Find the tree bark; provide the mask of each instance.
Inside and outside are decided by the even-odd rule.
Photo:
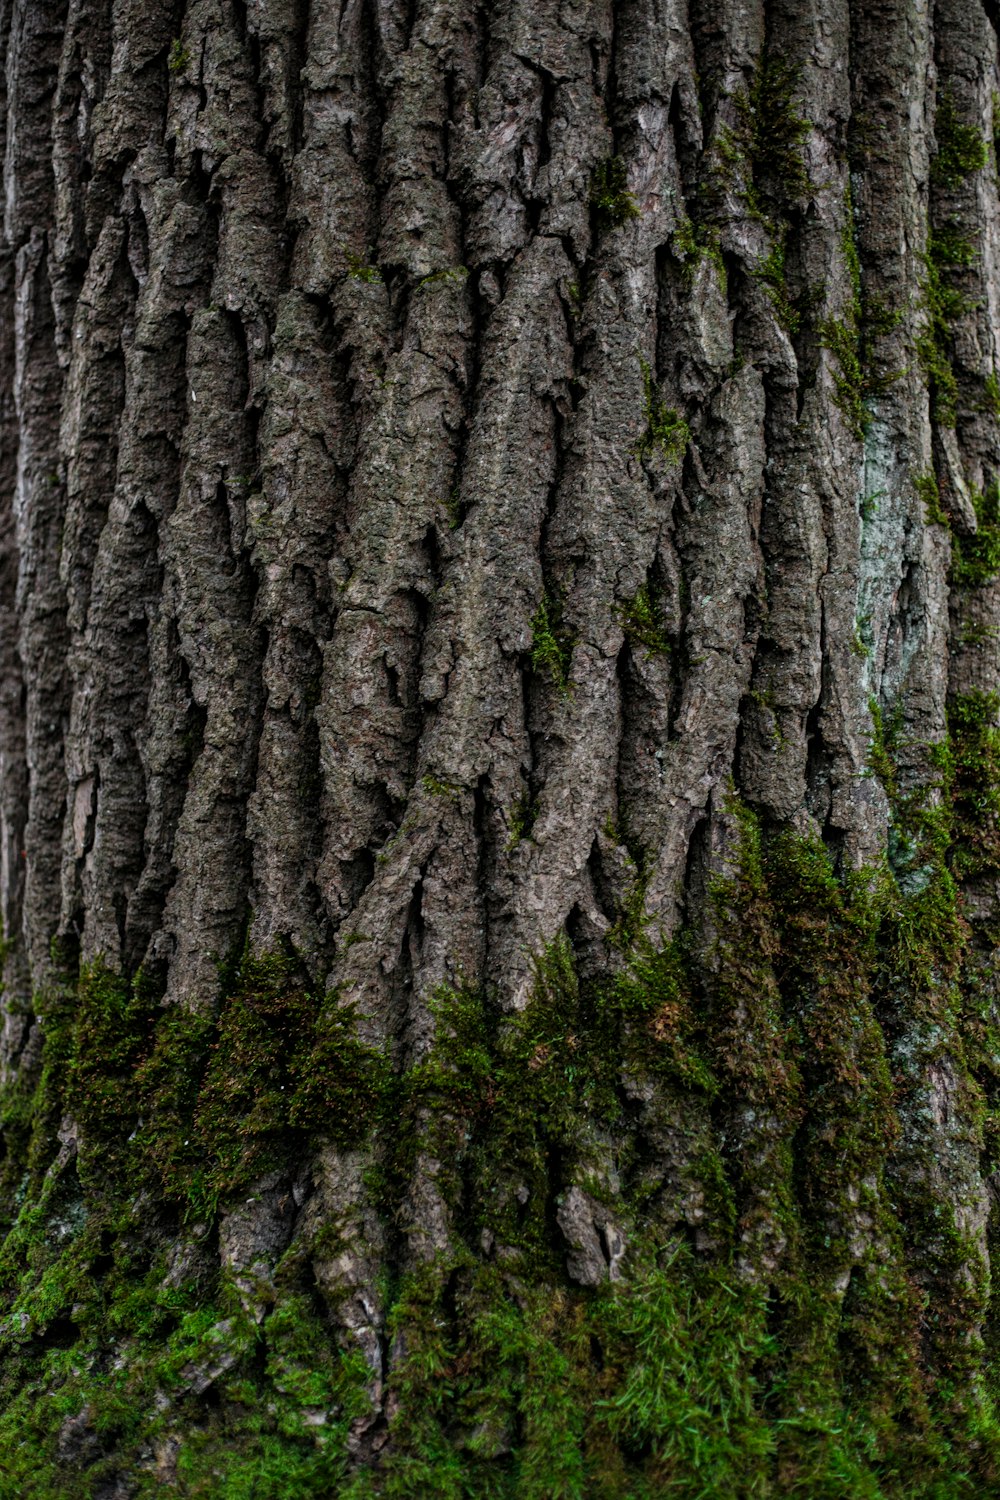
[[[5,198],[0,268],[0,902],[5,940],[2,1043],[0,1496],[811,1496],[983,1495],[1000,1474],[995,1387],[1000,894],[1000,264],[998,7],[986,0],[495,0],[343,0],[1,0]]]

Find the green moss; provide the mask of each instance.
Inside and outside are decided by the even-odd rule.
[[[962,645],[975,647],[1000,639],[1000,628],[977,621],[964,621],[961,626],[959,638]]]
[[[1000,379],[995,372],[991,372],[984,381],[983,409],[990,413],[995,419],[1000,420]]]
[[[399,1291],[392,1323],[394,1335],[406,1339],[406,1354],[390,1378],[391,1402],[395,1409],[393,1451],[377,1471],[361,1474],[339,1493],[352,1500],[373,1496],[408,1497],[415,1495],[529,1497],[533,1500],[570,1500],[586,1493],[585,1424],[594,1396],[588,1388],[586,1332],[578,1302],[561,1292],[545,1297],[526,1289],[512,1300],[504,1277],[497,1270],[474,1266],[466,1255],[433,1264],[407,1277]]]
[[[725,261],[721,250],[719,230],[713,226],[702,223],[696,223],[686,216],[682,216],[671,234],[670,247],[674,257],[682,265],[684,281],[689,289],[693,285],[695,268],[706,258],[712,262],[718,273],[721,287],[724,293],[728,282]]]
[[[462,788],[455,782],[440,779],[428,773],[422,779],[422,786],[430,795],[455,800],[461,797]]]
[[[121,1096],[151,1041],[154,1026],[156,995],[140,973],[132,984],[99,962],[85,966],[79,976],[77,1008],[73,1028],[72,1060],[67,1075],[66,1104],[88,1138],[106,1143],[119,1133],[122,1119]]]
[[[658,447],[670,464],[682,459],[687,449],[691,434],[687,422],[672,408],[668,408],[660,398],[648,363],[640,355],[640,364],[643,380],[643,413],[646,423],[646,428],[636,450],[640,456],[650,453]]]
[[[690,951],[639,945],[619,979],[590,999],[563,938],[542,955],[527,1010],[497,1027],[472,991],[438,997],[443,1029],[420,1096],[448,1100],[477,1211],[468,1245],[486,1228],[504,1248],[503,1259],[485,1266],[468,1247],[404,1280],[390,1326],[407,1354],[391,1378],[392,1445],[386,1466],[354,1482],[349,1495],[406,1495],[416,1488],[449,1494],[642,1496],[715,1493],[902,1496],[974,1493],[996,1439],[980,1405],[960,1428],[956,1354],[976,1297],[935,1325],[939,1351],[953,1372],[948,1418],[928,1408],[921,1370],[921,1322],[926,1305],[906,1273],[904,1246],[883,1177],[900,1133],[884,1040],[871,999],[905,972],[910,988],[933,983],[963,945],[953,887],[926,888],[911,904],[875,872],[838,879],[823,845],[787,837],[765,842],[755,821],[735,804],[743,833],[733,873],[715,887],[717,943],[706,1036]],[[724,1157],[700,1151],[691,1158],[725,1249],[700,1255],[638,1226],[623,1282],[591,1293],[564,1286],[551,1249],[543,1202],[549,1160],[575,1160],[587,1141],[619,1139],[624,1114],[614,1078],[623,1065],[634,1086],[655,1077],[668,1098],[716,1101],[727,1142]],[[940,1268],[953,1297],[975,1259],[974,1248],[930,1207]],[[849,1227],[858,1211],[880,1225],[873,1249],[852,1272],[844,1300],[827,1288],[852,1257]],[[767,1285],[740,1265],[755,1250],[780,1259]]]
[[[948,224],[931,230],[928,236],[927,256],[937,267],[952,270],[968,270],[977,260],[977,253],[973,244],[952,225]],[[964,299],[956,291],[941,293],[945,300],[946,316],[956,316],[964,310],[967,305]]]
[[[218,1300],[198,1302],[195,1288],[159,1293],[168,1322],[128,1321],[119,1306],[114,1332],[130,1357],[110,1368],[101,1358],[100,1323],[82,1328],[74,1351],[55,1349],[34,1357],[35,1377],[6,1405],[0,1420],[4,1457],[3,1481],[43,1500],[93,1496],[125,1470],[132,1475],[132,1492],[145,1497],[160,1492],[160,1482],[140,1455],[165,1439],[179,1437],[178,1480],[185,1494],[238,1498],[254,1494],[306,1497],[327,1495],[345,1473],[345,1441],[350,1420],[371,1410],[363,1389],[366,1373],[355,1356],[343,1355],[334,1347],[310,1294],[280,1283],[261,1328],[246,1317],[231,1286],[222,1281],[213,1289]],[[190,1394],[190,1371],[214,1367],[219,1372],[211,1382],[218,1402],[214,1414]],[[60,1432],[68,1418],[82,1426],[82,1443],[73,1458],[59,1456]],[[83,1296],[96,1311],[101,1299],[82,1281],[66,1295]],[[8,1399],[11,1349],[7,1353]]]
[[[995,526],[980,527],[972,536],[956,536],[954,540],[955,549],[951,574],[952,582],[961,586],[981,586],[995,578],[1000,570],[1000,529]]]
[[[896,755],[900,725],[900,714],[898,709],[887,721],[877,699],[873,695],[867,703],[872,724],[872,734],[869,746],[868,764],[871,770],[881,783],[892,806],[898,802],[899,794],[896,773]]]
[[[872,765],[886,789],[894,829],[884,867],[840,871],[821,840],[768,830],[733,796],[718,817],[726,868],[708,884],[705,919],[663,942],[637,910],[603,972],[561,932],[537,956],[523,1009],[505,1013],[489,988],[460,980],[431,994],[415,1055],[394,1064],[360,1042],[351,1008],[312,986],[294,953],[237,953],[224,968],[218,1012],[199,1016],[161,1005],[155,986],[94,965],[39,1005],[49,1030],[29,1143],[23,1137],[24,1099],[10,1106],[19,1171],[35,1160],[0,1253],[0,1493],[83,1500],[125,1475],[139,1500],[163,1489],[148,1456],[175,1435],[179,1490],[196,1497],[456,1496],[647,1500],[667,1494],[941,1500],[992,1493],[999,1449],[978,1329],[988,1305],[988,1269],[956,1195],[961,1150],[994,1151],[998,1046],[990,970],[962,908],[958,879],[1000,869],[1000,695],[981,692],[952,700],[947,741],[929,753],[923,783],[895,764],[903,745],[899,715],[873,713]],[[387,1400],[376,1430],[389,1439],[370,1467],[351,1468],[350,1424],[370,1416],[370,1371],[349,1338],[343,1345],[313,1280],[312,1257],[337,1256],[337,1224],[313,1244],[305,1221],[245,1309],[246,1285],[220,1267],[214,1230],[269,1166],[295,1170],[323,1139],[363,1153],[373,1205],[392,1242],[406,1236],[405,1207],[417,1164],[431,1162],[450,1225],[448,1249],[426,1262],[388,1256],[384,1281]],[[568,1278],[562,1215],[573,1187],[593,1206],[595,1242],[618,1278],[583,1287]],[[948,1071],[951,1104],[968,1126],[954,1159],[934,1161],[943,1136],[927,1127],[930,1068]],[[59,1152],[57,1130],[71,1096],[80,1125],[78,1160]],[[83,1446],[67,1457],[66,1419],[80,1420]]]
[[[985,167],[988,157],[988,146],[978,129],[962,121],[959,117],[951,94],[945,89],[938,101],[935,119],[935,131],[937,151],[931,163],[932,179],[949,189],[958,188],[966,178]]]
[[[923,324],[916,341],[916,352],[931,394],[933,415],[943,425],[953,427],[957,413],[958,386],[952,365],[953,324],[974,307],[955,283],[957,274],[969,268],[976,256],[972,245],[954,229],[947,226],[931,232],[924,261],[925,273],[920,285]]]
[[[512,849],[524,839],[530,837],[539,808],[526,789],[515,801],[512,806],[508,821],[510,833],[507,849]]]
[[[929,525],[933,524],[949,526],[950,522],[949,516],[942,507],[939,487],[935,473],[931,471],[915,476],[913,483],[916,493],[924,508],[924,520]]]
[[[716,1268],[699,1262],[679,1244],[640,1270],[628,1292],[622,1289],[606,1299],[597,1316],[607,1359],[618,1375],[603,1403],[609,1432],[626,1450],[654,1455],[648,1479],[667,1485],[671,1475],[697,1474],[703,1494],[765,1495],[770,1492],[769,1476],[776,1435],[762,1413],[762,1392],[756,1372],[775,1349],[767,1330],[766,1296],[761,1288],[731,1282]]]
[[[881,298],[867,295],[863,300],[863,335],[869,343],[892,332],[902,324],[904,316],[903,308],[890,306]],[[900,377],[904,372],[900,371],[891,376],[892,381]]]
[[[452,488],[447,497],[441,501],[443,507],[447,516],[449,530],[456,530],[463,522],[465,513],[458,486]]]
[[[748,88],[739,90],[733,96],[736,118],[735,127],[723,133],[721,144],[723,160],[742,174],[744,194],[751,212],[759,214],[797,202],[807,193],[809,185],[802,149],[811,127],[799,110],[794,98],[800,71],[780,58],[769,58],[761,61]]]
[[[958,387],[951,364],[950,353],[950,325],[942,310],[949,300],[942,297],[940,275],[932,264],[927,263],[927,274],[921,285],[925,321],[916,341],[916,353],[930,391],[934,416],[943,426],[953,426],[957,414]]]
[[[963,939],[954,886],[944,877],[912,898],[901,898],[892,882],[875,871],[838,882],[822,846],[780,839],[758,854],[744,855],[740,884],[726,888],[736,951],[758,955],[738,987],[733,1029],[735,1056],[748,1029],[750,996],[772,997],[755,1031],[771,1038],[759,1073],[743,1071],[734,1081],[736,1099],[750,1093],[755,1113],[768,1109],[768,1082],[780,1090],[769,1113],[790,1120],[810,1207],[795,1207],[790,1184],[781,1192],[782,1136],[771,1134],[771,1162],[761,1183],[761,1160],[741,1152],[743,1196],[752,1193],[758,1207],[743,1212],[766,1247],[779,1235],[791,1250],[776,1289],[782,1313],[769,1321],[782,1356],[774,1373],[774,1400],[791,1404],[789,1428],[782,1427],[777,1472],[799,1475],[804,1493],[837,1493],[833,1478],[859,1485],[896,1477],[884,1492],[910,1494],[908,1486],[938,1467],[943,1449],[923,1400],[919,1327],[923,1308],[905,1271],[906,1251],[893,1203],[901,1198],[900,1184],[879,1188],[903,1129],[872,996],[904,992],[912,1002],[925,983],[938,989],[942,962],[954,965]],[[858,1182],[865,1211],[879,1219],[883,1248],[853,1273],[844,1307],[824,1301],[807,1266],[826,1263],[831,1271],[851,1260],[843,1227],[852,1214],[842,1194],[848,1176]],[[838,1413],[829,1374],[838,1367],[846,1406]],[[956,1262],[951,1295],[969,1270],[968,1255]],[[954,1358],[957,1346],[943,1338],[942,1358]]]
[[[877,372],[873,346],[876,340],[892,330],[899,323],[901,312],[887,309],[881,301],[864,298],[860,260],[855,239],[852,197],[848,186],[844,196],[845,221],[842,236],[842,250],[850,287],[850,297],[842,317],[823,319],[818,326],[819,345],[829,350],[835,361],[833,374],[836,402],[856,437],[863,438],[872,418],[867,404],[869,398],[880,395],[902,375],[900,369]]]
[[[862,660],[869,659],[872,655],[870,642],[865,639],[866,634],[870,635],[870,619],[866,618],[865,620],[856,622],[850,646],[852,654]]]
[[[369,263],[362,257],[350,251],[345,247],[344,253],[349,279],[368,284],[381,284],[383,280],[382,273],[378,266]],[[438,273],[443,276],[448,273]]]
[[[244,956],[227,967],[220,1014],[199,1016],[159,1004],[156,989],[139,975],[131,984],[99,962],[81,971],[75,1007],[48,1005],[45,1059],[35,1101],[54,1093],[72,1108],[79,1136],[78,1154],[58,1167],[48,1105],[39,1111],[27,1160],[33,1182],[0,1252],[0,1286],[6,1294],[6,1319],[0,1325],[0,1439],[5,1481],[40,1497],[91,1496],[126,1467],[140,1483],[136,1494],[152,1494],[153,1480],[139,1453],[173,1431],[183,1435],[177,1470],[189,1494],[244,1496],[261,1484],[268,1495],[325,1496],[345,1472],[344,1447],[349,1420],[367,1410],[365,1369],[331,1343],[302,1265],[287,1258],[269,1294],[263,1328],[247,1319],[235,1288],[219,1276],[215,1251],[186,1279],[168,1275],[162,1240],[178,1237],[177,1216],[201,1220],[195,1234],[206,1235],[220,1198],[242,1191],[265,1166],[293,1161],[307,1138],[354,1140],[385,1090],[378,1059],[356,1041],[350,1014],[333,996],[313,1002],[289,956]],[[192,1393],[191,1370],[221,1363],[211,1383],[222,1398],[215,1413]],[[69,1417],[82,1424],[82,1449],[70,1462],[59,1457],[60,1428]]]
[[[627,187],[627,166],[621,157],[614,156],[601,163],[596,169],[591,183],[590,200],[599,230],[608,231],[620,227],[629,221],[640,217],[640,211],[634,195]]]
[[[793,337],[798,331],[801,323],[801,313],[789,298],[785,276],[785,248],[782,240],[777,239],[767,255],[761,259],[750,274],[763,283],[773,304],[776,317],[783,328]]]
[[[657,656],[669,654],[670,646],[663,617],[661,600],[655,586],[645,583],[639,586],[634,597],[621,607],[619,612],[623,629],[628,639],[645,650],[647,662]]]
[[[161,1007],[154,987],[139,974],[131,984],[98,962],[81,971],[76,1012],[71,1027],[60,1021],[48,1034],[46,1088],[59,1087],[81,1130],[80,1171],[85,1181],[157,1181],[161,1193],[192,1217],[211,1217],[219,1198],[233,1195],[266,1169],[293,1158],[307,1136],[320,1132],[345,1143],[355,1140],[363,1114],[374,1106],[384,1085],[381,1060],[355,1040],[353,1015],[334,994],[322,998],[303,985],[297,961],[283,955],[255,956],[247,952],[229,969],[218,1014],[201,1015],[176,1006]]]
[[[335,993],[321,998],[302,986],[292,960],[246,956],[240,966],[233,994],[223,1003],[217,1037],[192,1118],[213,1193],[232,1195],[275,1162],[294,1154],[306,1137],[319,1133],[345,1145],[360,1139],[366,1115],[374,1108],[383,1086],[382,1060],[355,1039],[353,1015]]]
[[[615,919],[605,936],[608,948],[631,952],[642,933],[647,920],[645,907],[647,890],[651,871],[651,864],[645,852],[640,849],[625,855],[633,876],[624,895],[617,905]],[[618,843],[625,844],[613,829],[608,836]]]
[[[569,691],[569,674],[572,656],[573,642],[565,630],[562,621],[562,603],[559,596],[547,593],[542,599],[531,621],[532,636],[531,649],[531,663],[534,670],[548,676],[561,694],[566,695]]]
[[[464,266],[458,266],[439,270],[421,278],[418,283],[420,287],[446,284],[460,284],[465,282],[469,276],[468,268]]]
[[[185,72],[190,64],[191,60],[191,54],[189,49],[185,47],[179,38],[174,38],[171,43],[168,55],[168,68],[171,73],[177,75]]]
[[[836,363],[833,377],[836,403],[844,415],[851,430],[858,439],[863,437],[870,419],[863,402],[864,380],[857,329],[854,320],[827,318],[819,324],[820,345],[830,351]]]
[[[1000,571],[1000,484],[996,484],[985,495],[977,491],[972,496],[977,519],[977,532],[967,535],[954,534],[950,581],[957,587],[980,587],[991,581]]]
[[[977,690],[953,697],[947,706],[951,753],[949,786],[955,819],[952,860],[956,873],[964,877],[1000,869],[1000,727],[1000,696],[997,692]]]

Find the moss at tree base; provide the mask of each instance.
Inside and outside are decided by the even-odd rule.
[[[310,987],[294,955],[245,956],[225,972],[219,1014],[206,1018],[163,1008],[148,978],[128,984],[98,964],[44,1006],[45,1054],[30,1097],[15,1086],[5,1099],[7,1232],[0,1259],[4,1290],[0,1496],[347,1496],[649,1497],[658,1496],[979,1496],[1000,1479],[1000,1432],[994,1414],[989,1240],[980,1182],[993,1163],[997,1045],[992,984],[981,939],[964,920],[951,866],[992,862],[991,840],[967,819],[968,781],[991,733],[982,713],[957,703],[933,794],[903,798],[891,777],[892,739],[883,725],[873,752],[895,804],[892,859],[885,868],[837,875],[823,845],[784,835],[764,841],[753,817],[733,800],[730,873],[710,887],[703,925],[658,948],[641,935],[600,980],[584,979],[565,935],[540,956],[528,1008],[507,1017],[471,986],[435,996],[436,1041],[405,1070],[359,1041],[353,1011]],[[317,1286],[314,1265],[337,1254],[341,1229],[296,1218],[309,1181],[302,1165],[316,1149],[365,1152],[368,1188],[390,1244],[419,1161],[431,1160],[453,1226],[450,1248],[421,1264],[387,1252],[380,1291],[387,1311],[378,1377]],[[233,1266],[219,1250],[229,1214],[267,1194],[290,1232],[254,1265]]]

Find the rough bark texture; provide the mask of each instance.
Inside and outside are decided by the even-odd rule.
[[[0,1496],[445,1497],[976,1496],[1000,1483],[1000,1428],[994,1415],[1000,1050],[994,959],[1000,937],[1000,397],[999,8],[986,0],[168,0],[1,0],[5,196],[0,266],[0,905],[6,939],[2,1045]]]

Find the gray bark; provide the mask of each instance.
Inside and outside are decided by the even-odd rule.
[[[63,1390],[44,1358],[74,1319],[22,1301],[32,1259],[22,1205],[97,1223],[101,1193],[122,1206],[101,1253],[123,1265],[137,1242],[164,1286],[223,1280],[280,1363],[281,1267],[300,1266],[330,1350],[362,1353],[369,1410],[346,1423],[342,1471],[416,1495],[435,1480],[392,1478],[405,1433],[407,1334],[394,1287],[431,1267],[506,1266],[519,1254],[469,1204],[530,1191],[519,1178],[463,1182],[462,1114],[432,1098],[403,1121],[415,1144],[385,1198],[386,1127],[348,1142],[316,1124],[198,1221],[152,1176],[99,1185],[101,1144],[72,1102],[83,1074],[32,1096],[75,1009],[78,977],[98,971],[157,994],[151,1029],[118,1070],[123,1137],[147,1124],[131,1082],[175,1009],[223,1027],[234,955],[281,956],[319,1008],[327,995],[398,1079],[437,1064],[451,996],[476,993],[495,1039],[538,1004],[541,959],[563,941],[587,994],[629,974],[635,955],[686,943],[717,1102],[623,1071],[615,1130],[582,1119],[548,1162],[545,1271],[516,1266],[510,1297],[577,1298],[630,1282],[629,1246],[686,1244],[773,1294],[793,1251],[776,1199],[745,1187],[761,1162],[791,1152],[795,1223],[841,1248],[804,1275],[849,1327],[857,1279],[883,1264],[935,1309],[956,1307],[948,1345],[918,1338],[920,1381],[981,1415],[989,1370],[994,1065],[991,979],[1000,897],[991,735],[998,723],[1000,563],[961,569],[991,543],[989,499],[1000,477],[1000,209],[994,137],[1000,22],[986,0],[689,0],[314,2],[290,0],[0,0],[5,57],[3,239],[0,248],[0,907],[7,944],[0,1062],[9,1096],[7,1305],[34,1339],[4,1389],[10,1411],[33,1381]],[[962,993],[930,1021],[910,977],[859,981],[850,1058],[828,1075],[808,1017],[827,980],[796,981],[791,952],[767,970],[784,1019],[774,1046],[807,1083],[797,1103],[741,1108],[740,1067],[719,1060],[748,1017],[719,998],[738,964],[714,891],[738,878],[748,808],[765,838],[825,849],[842,888],[881,870],[901,901],[923,890],[906,797],[977,824],[987,852],[963,862],[956,823],[934,858],[957,887],[955,973],[938,962],[927,993]],[[222,1493],[184,1478],[185,1424],[252,1450],[225,1415],[243,1359],[222,1319],[172,1395],[184,1420],[141,1407],[138,1437],[103,1435],[86,1400],[55,1431],[46,1496],[76,1470],[81,1494]],[[531,1423],[521,1412],[496,1439],[492,1461],[522,1495],[699,1493],[684,1460],[625,1451],[622,1488],[510,1470]],[[867,1105],[846,1076],[894,1077],[893,1136],[842,1167],[842,1200],[810,1198],[809,1177]],[[971,703],[987,715],[977,755],[943,786],[934,759]],[[739,1226],[722,1229],[700,1166],[718,1151],[741,1198]],[[992,1447],[943,1424],[974,1484],[989,1481]],[[779,1454],[750,1494],[806,1493]],[[138,1344],[103,1327],[90,1350],[138,1361]],[[933,275],[951,294],[934,345]],[[945,1245],[927,1224],[944,1214],[958,1239]],[[441,1419],[456,1453],[475,1441]],[[892,773],[872,753],[889,736]]]

